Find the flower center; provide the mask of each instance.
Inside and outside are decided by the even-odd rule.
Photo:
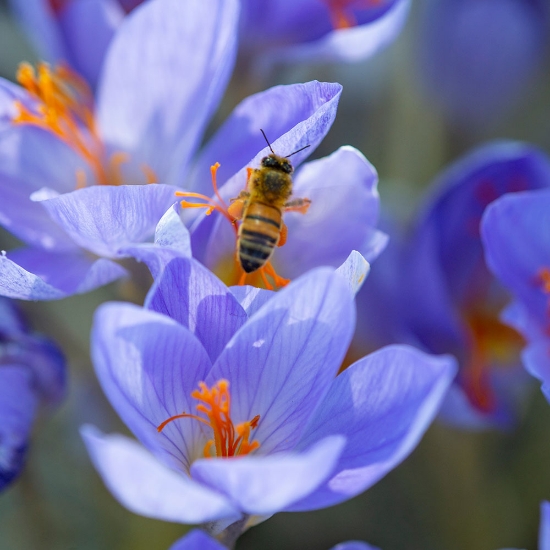
[[[32,106],[25,105],[20,101],[15,102],[17,113],[12,122],[16,124],[32,125],[49,131],[79,154],[90,167],[98,184],[105,185],[119,185],[123,183],[121,165],[129,160],[129,155],[123,152],[116,152],[108,156],[104,145],[97,131],[94,115],[94,105],[93,96],[86,82],[80,76],[65,65],[59,65],[52,70],[47,63],[40,63],[36,70],[28,63],[21,63],[18,70],[17,79],[35,101]],[[87,185],[85,171],[79,170],[76,174],[76,187],[81,188]],[[158,181],[150,167],[142,166],[148,183]]]
[[[485,312],[475,311],[467,315],[466,321],[469,328],[470,343],[469,348],[469,355],[466,365],[461,374],[463,386],[471,403],[482,412],[492,412],[496,405],[496,400],[489,376],[489,366],[495,363],[502,364],[511,363],[517,359],[519,352],[524,345],[524,341],[520,334],[510,327],[500,322],[497,316]]]
[[[223,261],[212,270],[227,286],[240,285],[249,285],[274,290],[279,289],[287,285],[291,281],[278,275],[270,261],[253,273],[246,273],[242,268],[235,253],[229,258]],[[210,215],[216,210],[229,221],[234,231],[236,243],[238,234],[238,223],[243,214],[237,214],[237,209],[233,207],[240,205],[240,198],[232,199],[231,204],[228,206],[220,195],[217,184],[217,174],[220,164],[216,162],[211,168],[212,184],[216,200],[199,193],[176,191],[175,196],[197,199],[204,202],[189,202],[183,199],[180,204],[184,208],[206,208],[206,215]],[[249,168],[249,177],[252,170]]]
[[[204,382],[199,383],[199,390],[194,390],[190,395],[200,403],[196,406],[197,414],[182,413],[168,418],[157,427],[158,432],[162,431],[167,424],[177,419],[186,418],[191,418],[204,424],[212,430],[213,438],[208,440],[203,450],[204,457],[208,458],[217,457],[230,457],[247,455],[260,447],[260,443],[256,441],[250,441],[252,430],[256,429],[261,416],[256,415],[252,420],[235,425],[231,419],[231,400],[228,380],[221,379],[209,389]]]
[[[328,6],[332,26],[335,29],[343,29],[357,26],[358,22],[354,10],[366,9],[380,6],[384,0],[321,0]]]

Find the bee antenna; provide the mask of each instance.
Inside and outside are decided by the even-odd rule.
[[[267,137],[263,129],[260,129],[261,132],[268,146],[272,153],[272,154],[276,155],[275,154]]]
[[[301,148],[286,156],[285,158],[288,158],[299,152],[300,152],[305,149],[310,147],[310,144],[307,145]]]

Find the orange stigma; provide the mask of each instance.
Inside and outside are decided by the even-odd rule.
[[[469,355],[467,362],[462,372],[463,385],[471,404],[483,412],[489,413],[495,409],[496,403],[496,397],[490,383],[488,366],[494,363],[504,364],[509,363],[518,358],[519,352],[524,345],[524,341],[520,334],[510,327],[501,323],[497,316],[484,312],[475,311],[469,314],[466,319],[470,330],[469,334],[470,338]]]
[[[123,183],[121,165],[129,160],[129,154],[117,152],[107,157],[104,145],[96,129],[93,95],[84,79],[66,65],[59,65],[52,69],[46,62],[38,63],[36,71],[29,63],[21,63],[17,73],[17,80],[36,102],[31,108],[20,101],[15,102],[17,113],[12,123],[36,126],[53,134],[79,154],[90,167],[99,185],[118,185]],[[79,171],[75,176],[76,188],[81,188],[87,185],[85,172]],[[147,179],[151,180],[151,175],[147,173]]]
[[[383,0],[322,0],[328,7],[330,14],[331,23],[334,29],[344,29],[354,27],[358,24],[357,19],[353,11],[355,9],[366,9],[379,6]]]
[[[200,390],[194,390],[190,395],[200,403],[196,407],[198,413],[203,415],[183,413],[170,417],[157,427],[158,432],[162,431],[166,425],[177,419],[190,418],[199,421],[212,429],[213,437],[204,446],[203,453],[206,458],[219,457],[231,457],[247,455],[260,447],[260,442],[250,440],[252,430],[256,429],[261,416],[256,415],[253,419],[235,426],[231,418],[231,399],[229,391],[229,381],[221,379],[209,389],[203,381],[199,383]]]
[[[536,276],[536,283],[540,288],[545,295],[550,295],[550,274],[550,268],[546,267],[541,267]],[[547,316],[550,317],[550,296],[549,296],[548,300],[547,309]],[[550,321],[545,330],[546,334],[550,335]]]

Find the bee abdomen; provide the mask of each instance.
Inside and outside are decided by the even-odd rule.
[[[248,208],[239,230],[239,234],[238,255],[241,266],[246,273],[251,273],[262,267],[267,261],[271,255],[279,240],[281,228],[281,213],[278,208],[259,203],[251,203]]]

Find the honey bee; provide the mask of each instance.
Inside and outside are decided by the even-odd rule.
[[[289,157],[305,149],[308,145],[285,157],[277,155],[273,150],[263,130],[261,131],[272,153],[263,158],[258,169],[248,169],[247,188],[231,201],[228,211],[236,220],[242,220],[237,233],[237,255],[239,263],[246,274],[252,273],[263,267],[269,260],[276,246],[282,246],[286,241],[287,229],[282,218],[282,211],[294,211],[305,213],[312,201],[305,198],[297,198],[289,200],[292,193],[292,174],[294,170]]]

